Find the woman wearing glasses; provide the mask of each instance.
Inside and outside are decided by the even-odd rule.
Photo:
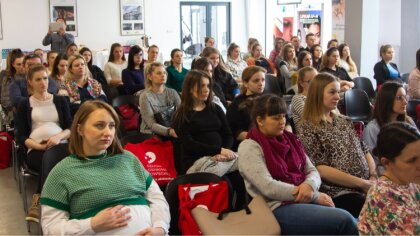
[[[391,81],[384,83],[381,89],[378,93],[376,98],[375,105],[373,113],[373,120],[369,122],[363,132],[363,141],[368,145],[370,152],[376,147],[377,141],[377,136],[381,128],[388,123],[398,121],[409,123],[415,127],[415,123],[406,113],[407,101],[405,89],[404,89],[402,84],[394,81]],[[379,164],[379,159],[376,157],[374,157],[376,164]]]
[[[122,71],[122,77],[123,85],[127,94],[135,94],[136,92],[145,88],[144,81],[144,66],[145,62],[143,58],[143,51],[137,44],[130,49],[128,57],[128,64],[127,68]]]

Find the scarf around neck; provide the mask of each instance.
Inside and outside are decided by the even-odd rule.
[[[247,138],[254,140],[261,146],[268,170],[273,178],[277,180],[298,186],[305,180],[306,176],[305,170],[306,166],[306,155],[302,145],[295,135],[287,131],[283,131],[283,134],[275,137],[269,137],[264,134],[257,128],[253,126],[247,134]]]

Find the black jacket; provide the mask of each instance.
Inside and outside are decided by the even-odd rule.
[[[390,75],[390,73],[384,60],[382,60],[375,64],[374,69],[374,77],[376,80],[377,81],[377,85],[381,85],[386,82],[386,81],[391,80]],[[393,63],[390,63],[390,64],[394,69],[398,71],[398,77],[401,78],[397,65]]]

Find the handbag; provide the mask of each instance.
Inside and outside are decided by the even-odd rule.
[[[179,215],[178,226],[183,235],[201,235],[200,229],[191,214],[191,210],[195,208],[196,206],[201,205],[205,206],[208,210],[216,214],[220,212],[228,207],[229,191],[228,185],[226,181],[222,181],[214,184],[199,185],[183,184],[178,185],[179,209]]]
[[[118,107],[118,109],[122,117],[122,121],[124,124],[125,130],[137,130],[138,128],[139,113],[130,105],[129,104],[125,104]]]
[[[0,169],[4,169],[9,167],[9,163],[12,157],[12,144],[13,138],[6,132],[0,132]]]
[[[171,127],[172,117],[173,114],[175,110],[175,106],[172,106],[161,112],[154,114],[154,117],[157,123],[163,126],[167,127]]]
[[[211,212],[201,207],[197,207],[192,210],[192,214],[200,229],[203,235],[280,235],[281,231],[280,226],[266,202],[261,196],[255,196],[245,209],[235,212],[229,212],[228,210],[224,210],[219,214]]]
[[[177,173],[175,168],[173,152],[173,145],[171,141],[167,141],[163,142],[156,137],[154,137],[139,143],[134,144],[132,143],[127,143],[124,147],[124,149],[129,151],[135,155],[140,161],[144,167],[152,176],[159,186],[164,186],[167,184],[177,176]]]

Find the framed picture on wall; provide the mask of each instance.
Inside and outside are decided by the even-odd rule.
[[[56,22],[57,17],[58,18],[64,18],[66,22],[66,32],[71,34],[75,36],[77,36],[77,29],[78,31],[77,22],[77,9],[76,0],[51,0],[49,1],[50,5],[50,22]]]
[[[122,36],[137,35],[141,35],[145,34],[145,28],[144,21],[145,17],[144,4],[144,0],[120,0],[120,12],[121,34]]]
[[[2,21],[1,6],[1,1],[0,3],[0,40],[4,39],[3,38],[2,27]]]

